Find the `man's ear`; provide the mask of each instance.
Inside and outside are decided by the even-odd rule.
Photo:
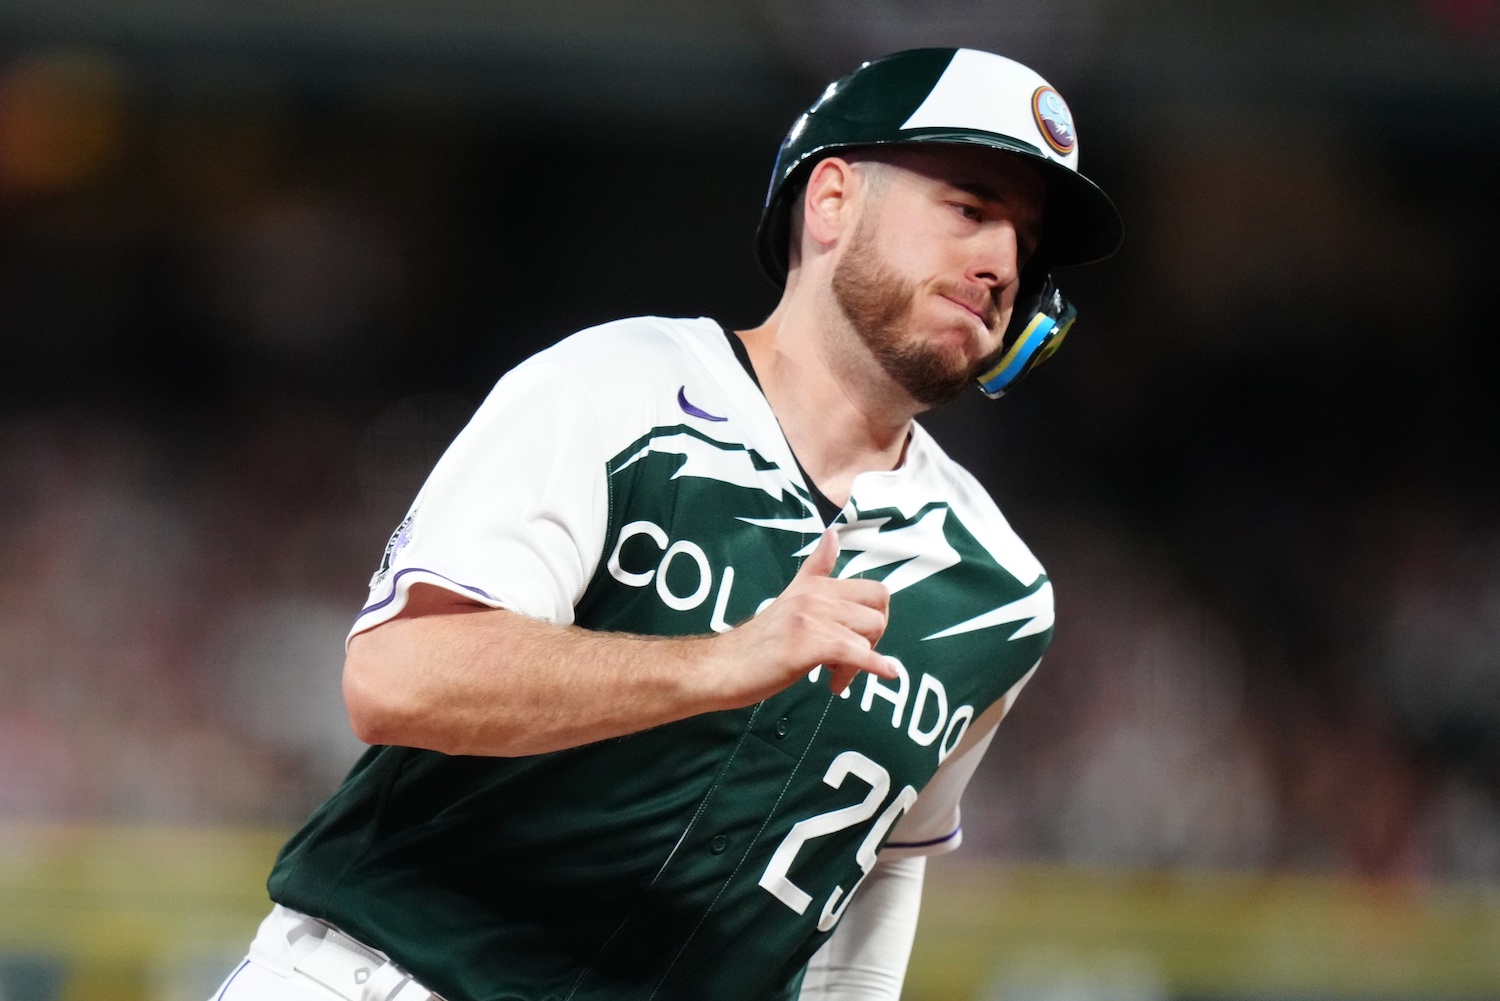
[[[815,166],[808,178],[802,202],[804,236],[821,250],[831,249],[854,222],[854,208],[855,194],[860,185],[860,179],[849,162],[838,157],[826,157]]]

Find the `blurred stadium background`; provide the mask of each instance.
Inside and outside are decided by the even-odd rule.
[[[280,839],[330,790],[358,751],[339,710],[341,640],[389,533],[431,463],[502,370],[575,328],[631,313],[703,314],[750,326],[775,302],[748,246],[779,135],[828,80],[875,53],[922,44],[976,44],[1032,62],[1067,94],[1080,123],[1084,169],[1116,197],[1128,222],[1123,254],[1066,279],[1083,317],[1067,351],[1001,404],[971,399],[926,422],[991,488],[1058,582],[1058,638],[967,797],[965,849],[934,867],[907,996],[921,1001],[1500,998],[1500,338],[1494,318],[1500,210],[1500,0],[490,0],[0,0],[0,1001],[202,999],[239,955],[266,904],[262,879]]]

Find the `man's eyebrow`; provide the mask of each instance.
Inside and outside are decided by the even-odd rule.
[[[956,179],[949,182],[954,187],[966,193],[985,200],[994,201],[1005,201],[1006,197],[1002,189],[989,181],[976,179]]]

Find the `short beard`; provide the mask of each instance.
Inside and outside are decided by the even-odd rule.
[[[916,293],[916,284],[901,279],[880,260],[875,239],[866,220],[861,220],[853,235],[849,247],[835,268],[830,285],[841,313],[884,370],[915,401],[928,409],[954,401],[979,373],[992,365],[1000,350],[974,364],[958,363],[948,354],[907,335]],[[993,327],[998,319],[992,309],[987,321]]]

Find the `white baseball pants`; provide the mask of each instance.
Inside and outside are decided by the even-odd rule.
[[[353,940],[326,923],[277,904],[264,919],[246,957],[213,996],[211,1001],[444,1001],[420,985],[382,953]]]

